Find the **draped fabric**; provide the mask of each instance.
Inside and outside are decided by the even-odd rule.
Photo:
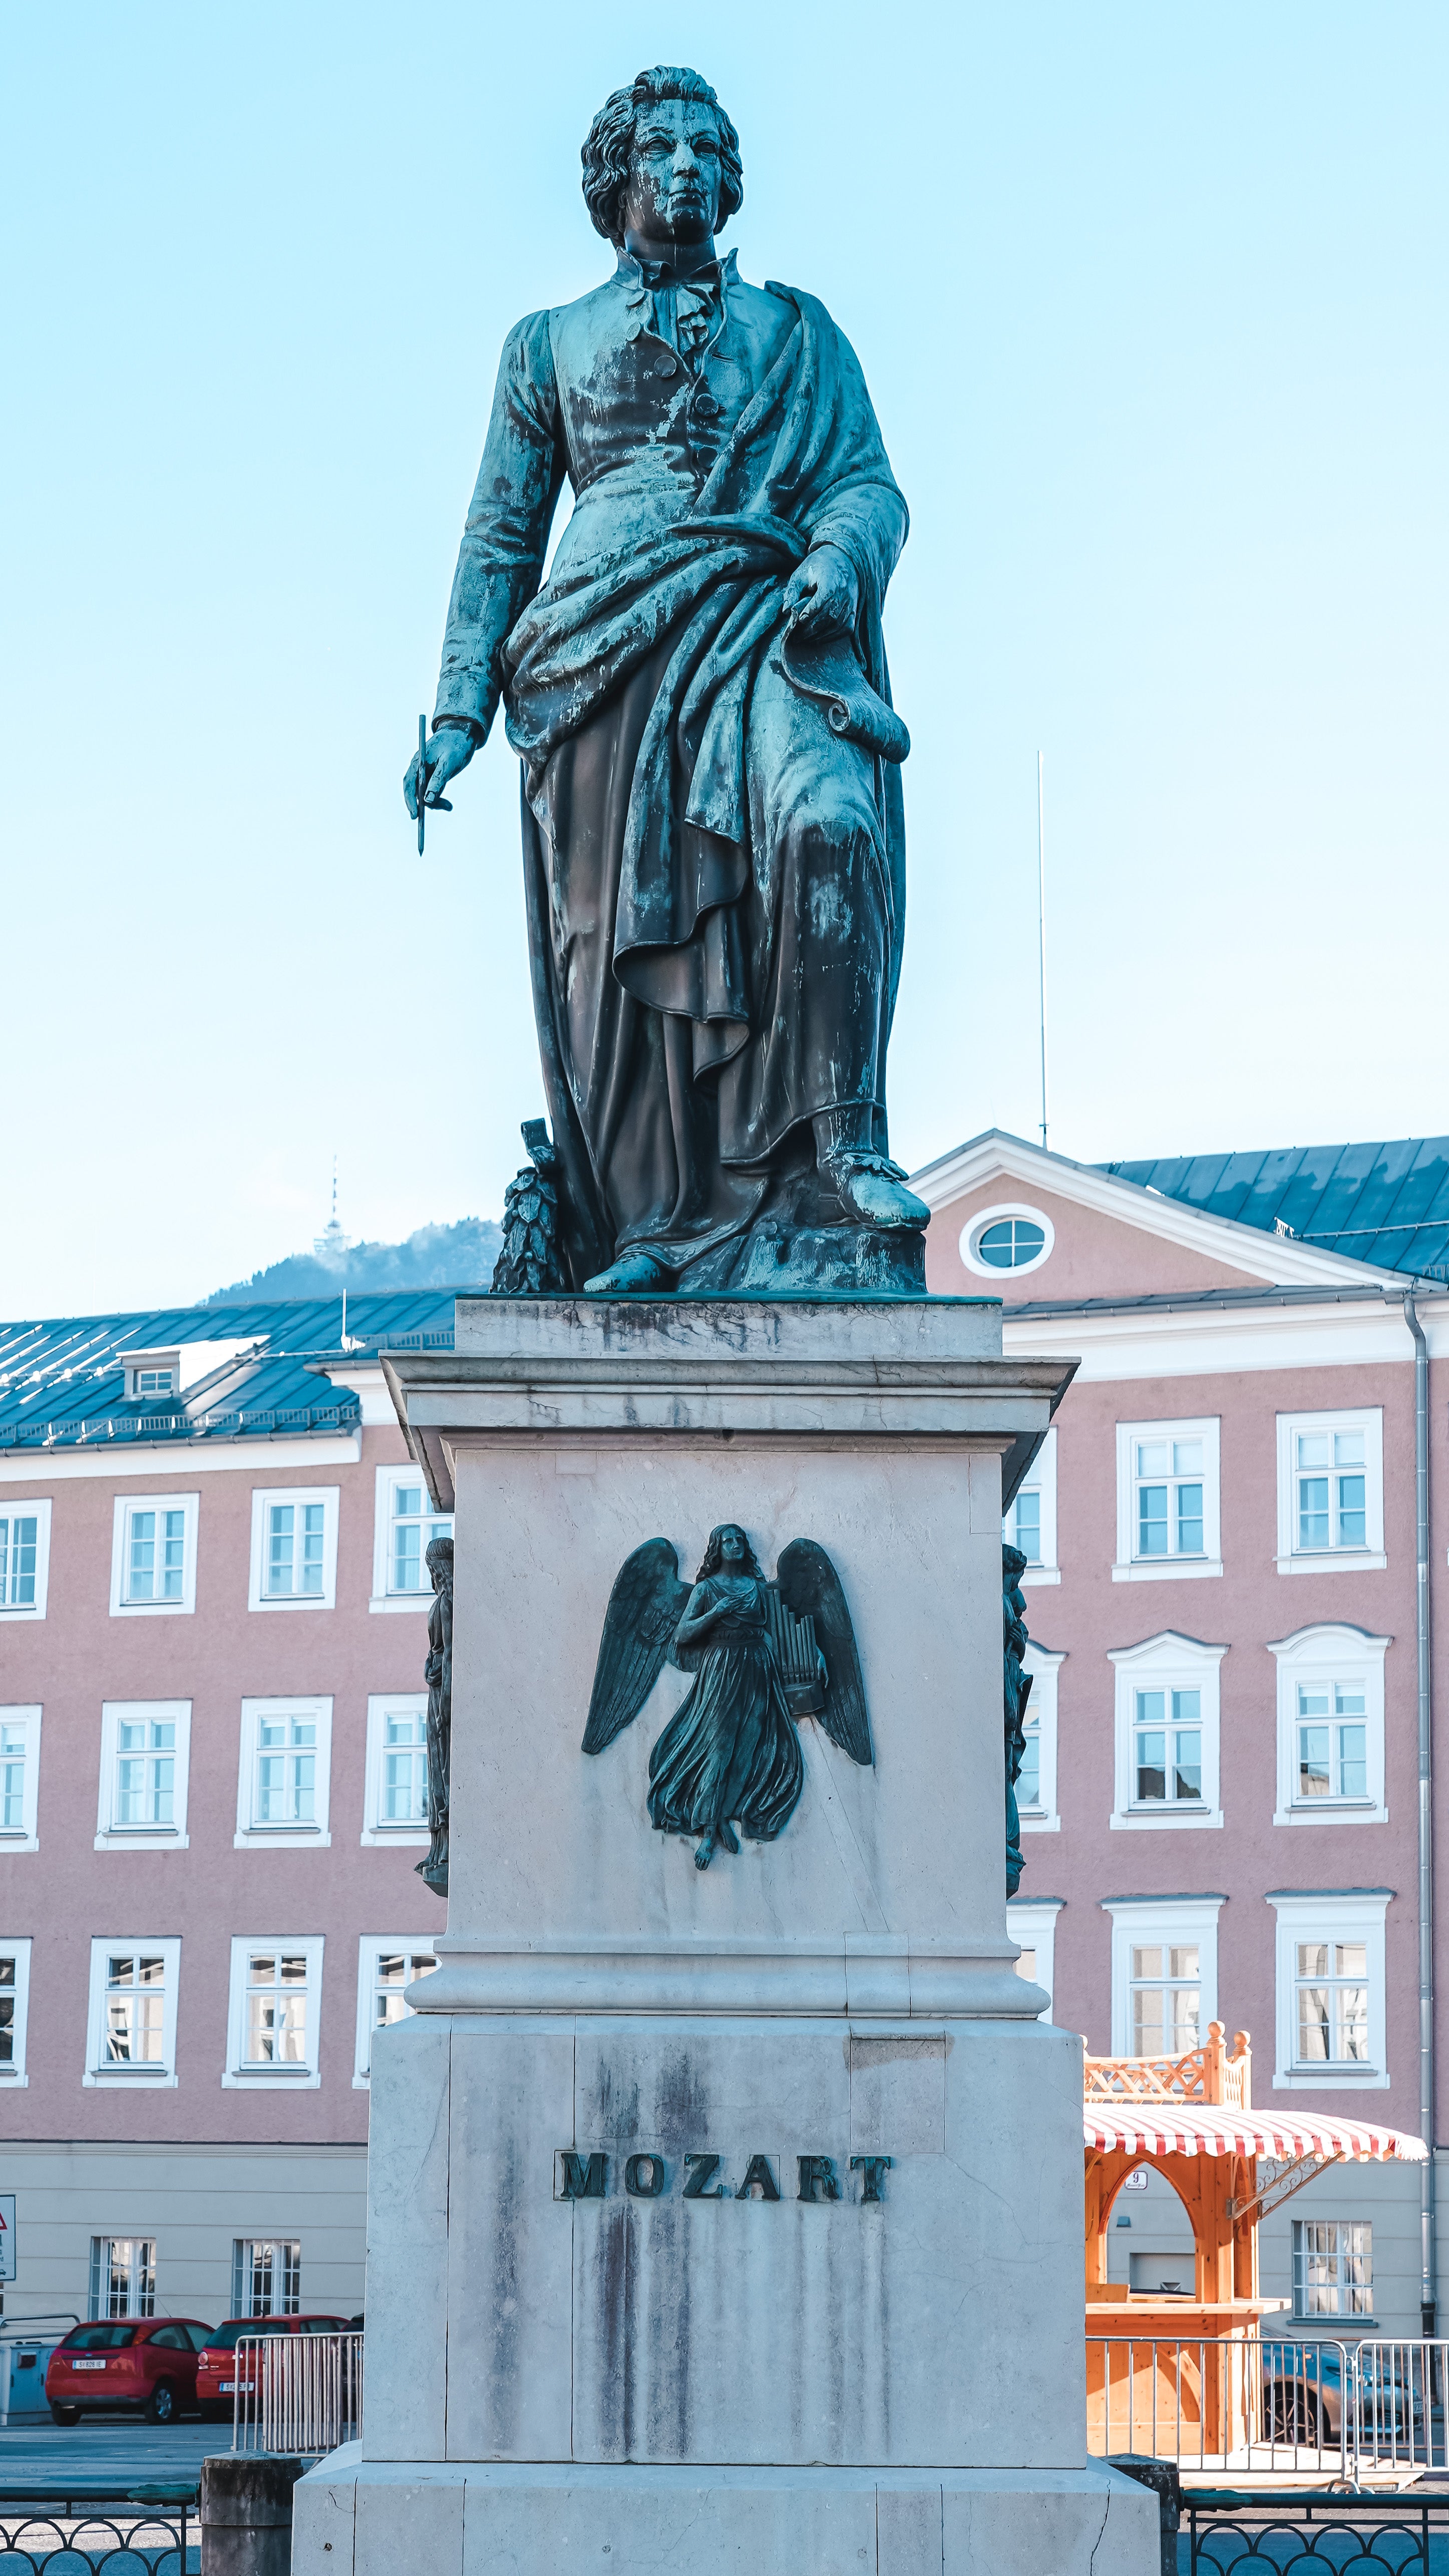
[[[649,1813],[657,1829],[686,1834],[716,1833],[733,1820],[751,1841],[772,1841],[788,1822],[803,1789],[803,1759],[766,1622],[763,1583],[706,1577],[690,1602],[691,1615],[722,1600],[727,1605],[710,1633],[695,1684],[656,1743],[650,1758]]]
[[[853,645],[865,698],[890,705],[880,610],[906,522],[855,355],[822,306],[796,290],[744,288],[727,262],[698,288],[652,289],[636,263],[622,263],[618,288],[522,326],[510,344],[454,594],[439,706],[486,718],[497,685],[523,772],[526,901],[542,1068],[567,1197],[566,1248],[576,1284],[632,1244],[682,1274],[771,1208],[805,1222],[818,1219],[809,1120],[851,1106],[885,1148],[885,1055],[900,963],[904,905],[903,819],[897,768],[833,730],[819,698],[805,694],[782,634],[784,584],[812,545],[838,545],[855,564],[861,605]],[[547,584],[524,605],[563,456],[578,498]]]

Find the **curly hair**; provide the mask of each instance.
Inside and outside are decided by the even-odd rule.
[[[717,232],[743,203],[742,163],[737,132],[709,83],[691,69],[659,66],[638,74],[632,84],[613,93],[595,117],[581,151],[583,192],[594,229],[617,245],[622,239],[618,213],[626,184],[636,125],[642,111],[664,100],[697,100],[710,107],[717,118],[721,150],[721,188]]]
[[[764,1581],[763,1571],[745,1531],[739,1524],[720,1524],[712,1530],[695,1579],[699,1583],[721,1570],[722,1561],[722,1541],[726,1531],[735,1530],[744,1542],[746,1570],[758,1580]]]

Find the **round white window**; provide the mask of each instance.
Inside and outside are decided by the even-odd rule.
[[[1050,1255],[1055,1238],[1050,1219],[1042,1211],[1023,1205],[1006,1205],[979,1211],[962,1230],[959,1247],[964,1264],[977,1274],[987,1278],[1007,1273],[1021,1274],[1039,1268]]]

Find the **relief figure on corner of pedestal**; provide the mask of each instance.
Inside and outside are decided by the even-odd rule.
[[[767,1582],[745,1531],[733,1523],[713,1529],[693,1587],[679,1580],[677,1551],[663,1536],[645,1542],[629,1556],[614,1583],[604,1621],[582,1751],[601,1755],[640,1712],[667,1660],[696,1679],[651,1750],[648,1812],[655,1829],[698,1839],[695,1867],[706,1869],[718,1848],[737,1855],[736,1822],[748,1840],[770,1842],[783,1831],[801,1795],[805,1771],[796,1728],[800,1717],[816,1716],[832,1742],[860,1766],[874,1766],[869,1719],[853,1626],[839,1579],[826,1551],[811,1540],[795,1540],[780,1553],[774,1583]]]
[[[856,355],[826,309],[801,289],[747,283],[715,239],[744,200],[739,138],[708,82],[692,70],[657,66],[606,101],[582,149],[588,215],[617,255],[613,276],[579,300],[527,316],[509,335],[449,606],[434,722],[405,776],[407,808],[419,820],[486,739],[500,702],[522,769],[522,836],[532,983],[557,1182],[560,1267],[566,1289],[608,1294],[796,1287],[924,1291],[924,1207],[888,1154],[885,1065],[904,934],[903,724],[893,709],[880,620],[908,521]],[[544,582],[550,527],[566,481],[574,504]],[[531,1265],[501,1284],[535,1295]]]
[[[424,1555],[434,1593],[428,1616],[428,1648],[424,1669],[428,1695],[426,1730],[427,1797],[430,1849],[416,1869],[430,1890],[446,1901],[448,1893],[454,1540],[442,1536],[431,1541]]]

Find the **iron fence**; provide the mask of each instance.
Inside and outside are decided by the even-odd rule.
[[[1182,2576],[1288,2576],[1324,2576],[1324,2570],[1368,2570],[1379,2576],[1439,2576],[1449,2550],[1449,2498],[1431,2498],[1416,2492],[1369,2496],[1341,2493],[1188,2491],[1183,2498],[1179,2559]]]
[[[233,2451],[319,2456],[360,2435],[363,2386],[363,2335],[360,2331],[239,2337],[236,2348],[233,2400]]]
[[[199,2576],[201,2530],[197,2488],[141,2490],[126,2498],[42,2486],[8,2493],[0,2489],[0,2567],[9,2576],[101,2576],[181,2576]]]
[[[1185,2338],[1094,2336],[1087,2340],[1088,2444],[1097,2455],[1140,2451],[1197,2469],[1238,2467],[1268,2474],[1308,2475],[1357,2483],[1363,2470],[1424,2472],[1449,2469],[1444,2402],[1449,2341],[1428,2339],[1263,2337]]]

